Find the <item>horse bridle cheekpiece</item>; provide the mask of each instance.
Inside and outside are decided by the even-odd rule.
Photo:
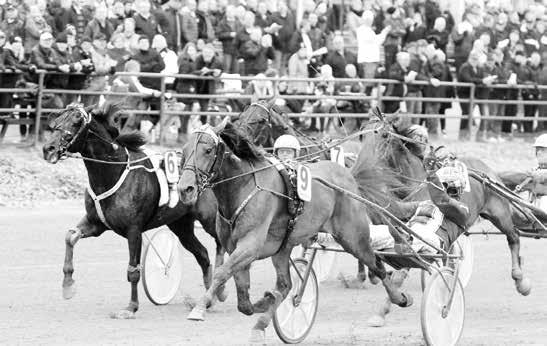
[[[215,133],[210,125],[206,124],[193,131],[197,134],[193,148],[181,171],[190,170],[195,174],[198,188],[198,193],[200,193],[207,188],[212,186],[213,180],[217,177],[224,158],[225,150],[225,144],[219,136]],[[204,171],[197,167],[196,160],[196,153],[200,138],[204,134],[209,135],[214,141],[216,149],[215,156],[207,170]],[[191,155],[193,155],[192,164],[189,164]]]
[[[55,130],[63,132],[63,136],[61,136],[61,142],[59,146],[61,154],[61,156],[65,154],[68,149],[74,144],[81,134],[86,128],[88,126],[92,119],[91,115],[80,105],[70,105],[68,109],[78,111],[83,120],[82,123],[76,133],[74,134],[67,130],[57,127],[53,129]],[[65,139],[64,135],[71,135],[72,137],[69,141]]]

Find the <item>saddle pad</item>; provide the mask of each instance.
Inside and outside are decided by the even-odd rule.
[[[153,165],[160,188],[160,197],[159,201],[158,206],[161,207],[165,205],[169,202],[169,190],[168,183],[166,178],[165,173],[161,168],[161,162],[163,158],[162,156],[152,150],[147,148],[143,148],[142,152],[143,151]]]

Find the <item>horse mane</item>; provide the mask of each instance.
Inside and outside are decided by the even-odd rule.
[[[109,124],[108,120],[114,117],[123,115],[127,106],[121,102],[106,102],[102,107],[94,108],[91,112],[92,116],[100,122],[112,136],[116,142],[130,150],[135,151],[139,151],[141,147],[147,143],[146,135],[140,131],[136,130],[128,131],[122,133],[115,127]]]
[[[222,131],[218,134],[232,152],[238,157],[243,160],[254,161],[260,161],[263,157],[263,153],[259,148],[255,146],[245,133],[240,129],[235,127],[231,122],[228,122]]]

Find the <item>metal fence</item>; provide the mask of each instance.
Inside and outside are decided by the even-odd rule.
[[[162,125],[165,119],[174,116],[209,115],[219,115],[215,112],[202,111],[197,112],[189,110],[179,111],[171,111],[166,108],[167,95],[177,99],[213,99],[250,100],[256,96],[244,94],[242,90],[224,90],[220,87],[217,93],[211,94],[168,93],[166,86],[166,78],[175,78],[179,80],[214,80],[217,84],[222,81],[237,80],[244,82],[257,81],[271,81],[275,85],[280,82],[298,82],[315,83],[322,82],[345,83],[362,83],[363,85],[375,87],[379,90],[384,86],[391,84],[404,84],[400,81],[385,79],[339,78],[328,80],[317,78],[260,78],[245,76],[222,75],[217,77],[182,74],[136,73],[121,72],[111,77],[124,76],[151,77],[160,79],[159,110],[143,110],[131,109],[127,111],[134,114],[145,114],[158,116]],[[477,87],[474,83],[447,82],[440,82],[440,87],[463,88],[469,88],[469,98],[447,98],[415,97],[405,96],[401,97],[387,96],[379,92],[374,97],[363,92],[355,93],[344,93],[340,95],[316,95],[310,94],[281,95],[283,99],[292,100],[316,100],[328,98],[336,100],[361,101],[375,101],[379,106],[385,101],[411,101],[445,103],[456,101],[460,103],[468,103],[469,114],[455,115],[433,114],[417,114],[405,113],[405,116],[416,118],[466,118],[471,120],[474,106],[478,104],[527,105],[547,106],[547,100],[523,100],[519,98],[512,100],[479,99],[474,95]],[[44,94],[73,94],[82,96],[87,95],[120,96],[151,97],[146,94],[131,92],[95,91],[63,89],[47,89],[44,82],[47,75],[60,73],[37,70],[36,74],[37,80],[37,88],[30,89],[12,88],[0,88],[0,93],[33,93],[36,97],[33,108],[0,108],[0,113],[20,112],[33,113],[34,118],[15,121],[11,115],[0,115],[0,124],[34,124],[35,129],[34,140],[36,145],[41,123],[45,114],[58,111],[61,109],[43,108],[43,102]],[[297,113],[288,113],[289,117],[341,117],[367,118],[368,114],[352,113],[335,114],[331,113],[315,113],[311,114]],[[514,85],[494,84],[487,86],[478,86],[494,89],[536,89],[540,94],[542,90],[547,89],[547,85]],[[547,121],[544,117],[500,116],[481,116],[481,120],[543,121]],[[409,83],[403,83],[408,85],[429,86],[430,82],[422,81],[417,81]],[[468,121],[469,130],[473,126],[472,121]],[[239,113],[231,112],[224,115],[236,115]]]

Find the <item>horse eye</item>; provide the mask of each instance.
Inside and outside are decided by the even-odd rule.
[[[209,148],[205,150],[206,154],[210,154],[212,152],[212,148]]]

